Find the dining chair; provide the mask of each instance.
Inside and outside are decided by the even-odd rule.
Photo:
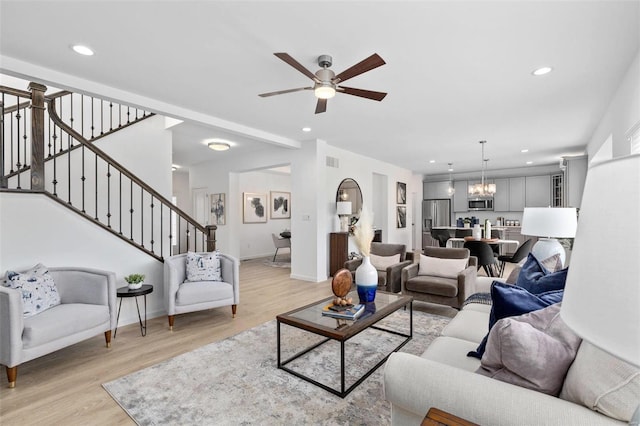
[[[500,263],[499,264],[499,276],[502,277],[505,269],[506,263],[518,263],[522,260],[527,257],[533,245],[533,239],[528,239],[521,245],[517,249],[513,254],[500,255],[497,259]]]
[[[275,262],[278,251],[281,248],[291,248],[291,242],[290,238],[281,238],[272,233],[272,237],[274,245],[276,249],[276,252],[274,253],[273,262]]]
[[[466,248],[470,251],[470,255],[477,258],[477,269],[483,268],[489,278],[497,276],[497,262],[493,251],[487,242],[473,240],[464,242],[464,248]]]

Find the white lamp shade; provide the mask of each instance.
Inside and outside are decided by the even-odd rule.
[[[633,155],[601,163],[589,169],[583,196],[578,227],[573,249],[561,310],[561,315],[566,324],[585,340],[621,359],[640,367],[640,228],[637,222],[640,217],[640,155]]]
[[[575,236],[577,224],[576,212],[576,208],[567,208],[525,207],[523,215],[521,232],[523,235],[544,237],[563,238],[572,238]]]
[[[352,203],[349,201],[339,201],[335,204],[337,204],[337,215],[351,215],[352,213]]]

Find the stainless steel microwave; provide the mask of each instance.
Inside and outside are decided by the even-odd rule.
[[[493,202],[493,198],[485,197],[480,198],[468,198],[468,211],[494,211]]]

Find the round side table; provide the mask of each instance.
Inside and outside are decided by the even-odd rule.
[[[135,299],[140,326],[141,335],[146,337],[147,321],[147,316],[146,295],[153,292],[153,285],[143,284],[141,288],[137,289],[129,289],[128,286],[122,287],[117,289],[117,297],[120,299],[117,317],[116,329],[114,333],[114,338],[116,337],[119,318],[122,302],[123,298],[128,298],[132,297]],[[144,326],[141,316],[137,296],[144,296]]]

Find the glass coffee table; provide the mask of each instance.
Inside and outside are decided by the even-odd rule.
[[[322,315],[322,310],[333,298],[327,298],[277,316],[277,367],[343,398],[359,385],[387,360],[391,353],[398,351],[412,339],[413,332],[412,297],[403,295],[378,291],[373,305],[367,306],[364,313],[356,320],[342,320]],[[355,336],[370,328],[400,336],[405,338],[396,347],[392,349],[378,362],[347,388],[345,378],[345,343]],[[340,348],[340,388],[336,389],[326,385],[306,375],[287,367],[288,364],[332,340],[339,342]],[[281,357],[281,323],[324,337],[321,341],[298,352],[283,361]],[[408,334],[375,325],[380,321],[400,309],[408,307],[409,312],[408,319]],[[348,297],[358,300],[357,292],[351,292]]]

